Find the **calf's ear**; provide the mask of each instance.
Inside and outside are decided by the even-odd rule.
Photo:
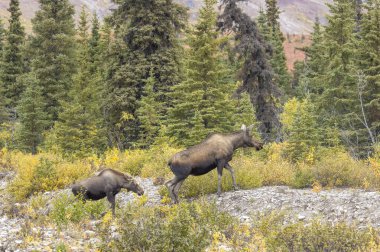
[[[242,124],[241,129],[241,130],[246,131],[247,129],[246,125],[244,124]]]

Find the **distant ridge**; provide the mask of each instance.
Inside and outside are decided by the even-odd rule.
[[[280,15],[280,21],[283,32],[291,34],[307,34],[311,33],[313,24],[315,17],[319,17],[322,23],[326,23],[325,15],[328,13],[327,2],[332,2],[332,0],[279,0],[279,6],[282,11]],[[103,18],[110,13],[110,8],[113,6],[111,0],[69,0],[75,7],[78,14],[82,5],[85,5],[90,12],[96,12],[100,18]],[[27,31],[31,31],[31,23],[30,21],[39,7],[38,0],[20,0],[21,8],[23,14],[22,19]],[[242,9],[248,14],[254,18],[256,17],[260,9],[265,7],[265,0],[249,0],[245,3],[241,4]],[[203,0],[174,0],[183,4],[189,8],[190,18],[194,20],[196,18],[198,9],[202,6]],[[9,0],[0,0],[0,16],[3,20],[8,18],[9,14],[7,10],[9,4]]]

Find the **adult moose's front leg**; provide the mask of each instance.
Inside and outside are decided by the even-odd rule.
[[[115,195],[111,192],[107,192],[107,200],[111,203],[112,215],[114,218],[115,216]]]
[[[234,190],[238,190],[239,189],[237,185],[234,171],[232,167],[229,163],[226,163],[224,167],[230,172],[232,178],[233,186]]]
[[[221,189],[222,176],[224,165],[225,167],[225,162],[223,161],[219,161],[217,165],[218,179],[218,185],[217,194],[219,198],[221,195],[222,190]]]

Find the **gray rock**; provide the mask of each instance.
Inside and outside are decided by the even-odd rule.
[[[307,217],[306,216],[302,214],[298,214],[298,220],[302,221],[303,220]]]

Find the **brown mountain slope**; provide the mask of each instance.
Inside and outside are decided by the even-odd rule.
[[[282,12],[280,16],[280,21],[283,32],[293,34],[310,33],[312,29],[312,25],[315,18],[317,16],[321,19],[323,24],[326,21],[324,17],[328,10],[325,2],[330,2],[333,0],[279,0],[279,5]],[[97,13],[100,17],[106,16],[110,11],[112,5],[111,0],[70,0],[74,5],[78,13],[82,5],[85,5],[89,11]],[[23,15],[23,21],[28,31],[31,31],[31,26],[30,21],[36,11],[39,7],[38,0],[20,0],[21,8]],[[242,3],[241,6],[246,12],[254,18],[260,9],[265,7],[265,0],[249,0],[245,3]],[[176,0],[176,1],[185,5],[189,8],[190,15],[193,20],[197,16],[197,11],[202,4],[203,0]],[[0,0],[0,17],[3,19],[7,19],[9,15],[7,9],[9,4],[9,0]]]
[[[294,34],[307,34],[312,31],[313,21],[317,15],[325,24],[325,16],[328,11],[325,3],[333,0],[279,0],[279,5],[282,12],[280,16],[280,21],[283,32],[288,33],[288,37],[292,37],[292,41],[286,40],[284,46],[289,70],[293,70],[293,65],[296,60],[303,60],[304,56],[303,52],[296,49],[309,44],[308,35],[304,41],[299,38],[302,36]],[[102,18],[109,14],[112,6],[111,0],[69,0],[74,5],[78,14],[81,7],[84,4],[90,12],[96,12]],[[31,20],[39,7],[38,0],[20,0],[21,10],[23,14],[22,19],[27,31],[31,31]],[[256,17],[260,8],[265,8],[265,0],[250,0],[240,5],[252,18]],[[198,9],[202,6],[203,0],[175,0],[185,5],[189,8],[190,16],[192,20],[196,19]],[[9,4],[9,0],[0,0],[0,16],[5,24],[9,16],[7,9]]]

